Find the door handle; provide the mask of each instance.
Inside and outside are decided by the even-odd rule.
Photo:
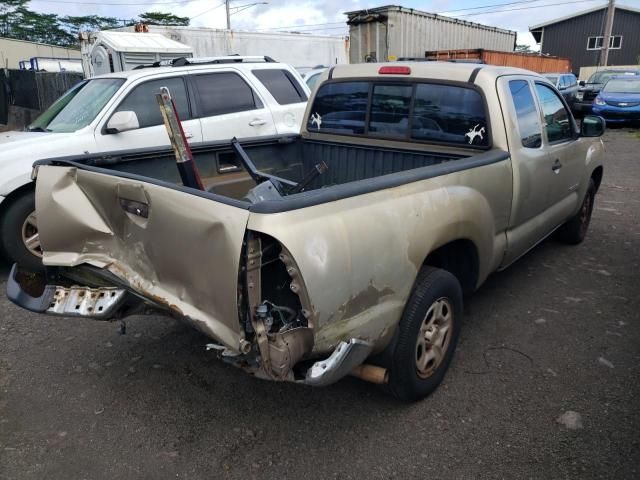
[[[264,120],[259,118],[255,118],[257,119],[254,119],[247,124],[250,126],[261,126],[266,124],[267,122]]]
[[[189,132],[185,132],[185,138],[189,139],[194,137],[194,134]]]
[[[562,167],[562,165],[558,158],[556,159],[552,167],[552,172],[553,170],[555,174],[559,174],[559,172]]]

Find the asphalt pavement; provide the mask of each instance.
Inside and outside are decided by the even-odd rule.
[[[286,479],[465,479],[469,478],[544,479],[640,478],[640,142],[640,133],[623,128],[606,132],[607,162],[588,237],[582,245],[573,248],[548,239],[508,270],[492,275],[483,287],[468,300],[459,347],[444,383],[426,400],[408,405],[386,396],[374,386],[350,377],[325,389],[259,381],[217,360],[206,348],[207,338],[180,322],[160,317],[138,317],[127,321],[127,334],[121,335],[117,324],[35,315],[12,305],[3,294],[9,265],[0,265],[0,479]]]

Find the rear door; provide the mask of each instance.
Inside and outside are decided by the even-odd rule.
[[[202,331],[237,351],[241,333],[237,305],[237,282],[242,244],[249,213],[245,203],[185,188],[176,188],[120,173],[107,175],[98,169],[69,166],[40,166],[36,186],[36,207],[44,265],[71,267],[88,264],[113,274],[139,294],[183,317],[189,317]]]
[[[161,87],[169,88],[177,108],[185,134],[189,142],[198,142],[202,141],[200,122],[193,114],[185,78],[181,76],[158,78],[142,82],[135,85],[106,117],[95,133],[95,137],[98,151],[106,151],[164,146],[169,146],[169,138],[155,96],[159,92]],[[114,113],[120,111],[135,111],[140,127],[134,130],[117,133],[108,133],[106,127],[109,120]]]
[[[197,113],[200,119],[204,141],[226,140],[234,137],[243,138],[277,134],[273,118],[263,99],[247,81],[240,72],[229,69],[207,73],[195,74],[190,77],[190,81],[197,94]]]
[[[285,68],[268,68],[264,66],[256,66],[251,72],[257,80],[255,85],[270,99],[269,104],[275,124],[275,128],[279,134],[294,133],[299,133],[308,98],[309,90],[302,80]]]

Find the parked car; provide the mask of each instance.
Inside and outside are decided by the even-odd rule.
[[[560,92],[567,102],[573,112],[574,107],[573,107],[579,88],[577,79],[575,75],[571,73],[544,73],[543,76],[549,80]]]
[[[640,76],[618,76],[612,78],[606,83],[593,102],[593,113],[604,117],[607,123],[614,123],[634,121],[640,121]]]
[[[623,69],[619,70],[604,70],[598,71],[592,74],[587,81],[579,81],[580,88],[576,95],[576,99],[574,103],[574,112],[580,114],[591,113],[594,100],[604,85],[610,79],[615,76],[625,75],[634,76],[640,75],[640,70],[632,69],[626,70]]]
[[[305,73],[303,77],[309,89],[313,91],[314,87],[316,86],[319,79],[320,79],[321,74],[329,67],[319,66]]]
[[[343,65],[326,72],[308,105],[300,134],[201,145],[195,152],[203,176],[211,176],[208,192],[176,185],[175,161],[171,149],[129,151],[105,155],[81,155],[35,162],[36,203],[46,276],[29,274],[14,266],[7,282],[7,297],[22,307],[45,314],[111,320],[136,314],[163,313],[182,319],[208,335],[222,359],[261,378],[299,382],[317,386],[331,384],[349,373],[382,385],[399,398],[413,400],[424,397],[440,384],[454,353],[462,322],[463,292],[474,292],[493,271],[506,268],[551,233],[572,245],[584,240],[603,171],[602,117],[586,116],[579,128],[558,92],[541,76],[523,69],[438,62]],[[230,172],[217,166],[235,162],[237,168]]]
[[[177,106],[186,135],[192,144],[239,137],[251,137],[299,132],[309,91],[298,73],[288,65],[275,62],[268,58],[231,56],[203,59],[188,59],[171,66],[147,68],[98,76],[80,83],[68,91],[24,131],[0,133],[0,247],[11,260],[34,268],[41,263],[41,249],[34,210],[34,187],[30,177],[32,162],[42,158],[129,149],[168,146],[169,141],[154,94],[163,86],[169,87]]]

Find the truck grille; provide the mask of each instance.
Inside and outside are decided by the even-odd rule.
[[[635,107],[639,105],[640,105],[640,102],[624,102],[610,101],[606,101],[607,104],[613,106],[624,108],[631,107]]]

